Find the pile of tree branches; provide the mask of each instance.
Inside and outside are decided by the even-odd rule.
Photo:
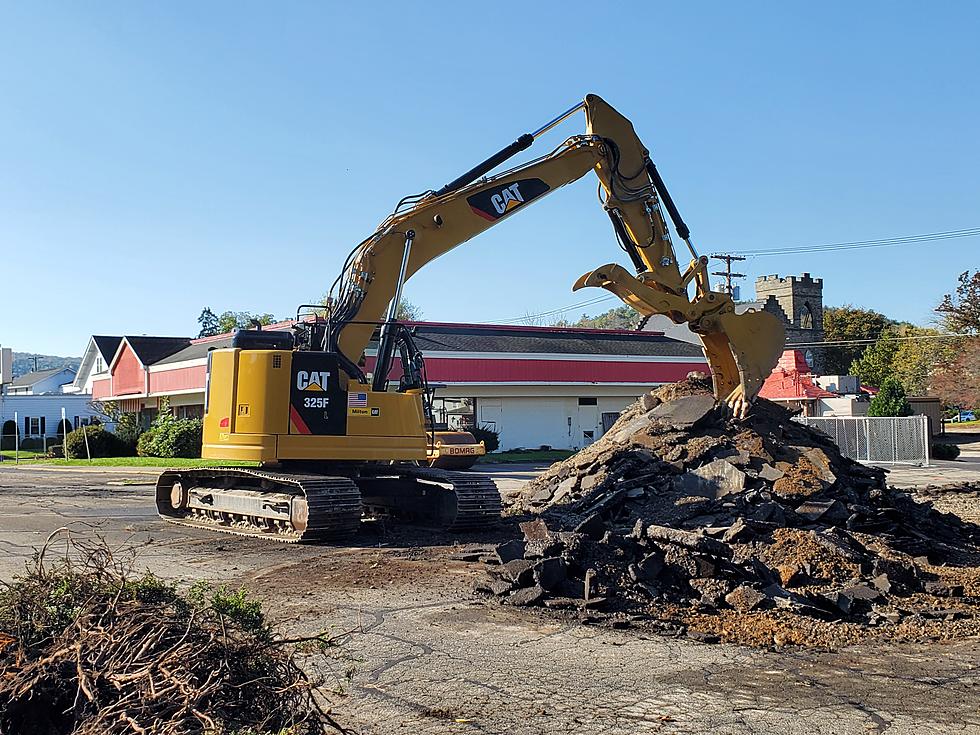
[[[124,562],[102,541],[79,541],[68,538],[63,552],[54,559],[50,541],[22,575],[0,590],[0,733],[31,735],[129,735],[171,735],[201,733],[310,735],[343,730],[331,717],[323,697],[323,680],[312,680],[304,669],[335,671],[344,658],[339,637],[318,636],[289,640],[281,638],[266,621],[259,605],[243,592],[197,585],[185,593],[152,575],[133,576],[129,554]]]

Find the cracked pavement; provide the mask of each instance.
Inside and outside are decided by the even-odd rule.
[[[454,539],[432,534],[367,528],[350,546],[288,546],[167,525],[157,519],[152,502],[153,471],[45,470],[0,466],[0,579],[10,579],[55,528],[66,526],[79,534],[101,533],[112,545],[136,547],[137,565],[168,578],[245,585],[265,601],[270,615],[290,631],[353,630],[347,647],[357,668],[347,696],[337,699],[333,710],[341,722],[361,733],[703,733],[980,733],[980,640],[928,644],[850,647],[839,651],[765,650],[671,639],[637,629],[613,630],[523,610],[485,605],[470,592],[478,565],[452,559],[453,542],[493,541],[492,533]],[[523,468],[504,468],[495,474],[506,492],[534,473]]]

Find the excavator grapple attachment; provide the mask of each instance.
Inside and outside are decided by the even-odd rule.
[[[699,330],[714,330],[710,331],[698,331],[712,376],[714,392],[717,398],[730,406],[735,416],[744,417],[763,384],[777,363],[782,352],[785,339],[785,328],[776,316],[764,311],[752,311],[741,314],[729,312],[705,318],[698,326]]]
[[[690,329],[700,337],[712,377],[715,397],[730,406],[736,416],[743,418],[782,353],[786,331],[780,320],[768,312],[756,310],[737,315],[731,297],[722,293],[700,290],[694,300],[689,300],[686,292],[675,293],[657,285],[655,274],[641,274],[637,277],[618,264],[610,263],[580,277],[573,286],[573,290],[588,287],[601,287],[613,293],[644,316],[663,313],[677,323],[688,322]]]

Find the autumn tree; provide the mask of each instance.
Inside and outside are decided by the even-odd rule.
[[[958,276],[958,284],[953,294],[946,294],[936,311],[943,326],[952,333],[974,335],[950,342],[951,359],[931,376],[930,390],[950,406],[973,408],[980,407],[980,270],[972,274],[967,271]]]
[[[946,294],[936,310],[945,329],[952,333],[980,334],[980,269],[971,275],[969,271],[961,273],[958,278],[958,284],[953,294]]]
[[[930,378],[930,392],[940,398],[948,406],[967,408],[980,408],[980,336],[960,340],[953,359],[944,369],[935,372]]]
[[[830,345],[821,348],[823,372],[830,375],[847,374],[852,364],[862,356],[868,346],[867,340],[877,340],[888,327],[895,322],[876,311],[859,308],[849,304],[837,307],[825,307],[823,313],[824,338],[826,342],[864,340],[865,344],[851,345]]]

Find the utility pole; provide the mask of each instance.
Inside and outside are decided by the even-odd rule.
[[[38,370],[38,355],[33,355],[34,371],[35,372],[39,371]]]
[[[708,256],[712,259],[720,260],[725,262],[726,268],[724,271],[712,272],[711,275],[724,276],[726,281],[725,291],[729,295],[734,295],[734,290],[732,280],[738,278],[746,278],[745,274],[734,272],[732,270],[732,262],[741,261],[746,260],[745,256],[740,256],[724,253],[718,253]]]

